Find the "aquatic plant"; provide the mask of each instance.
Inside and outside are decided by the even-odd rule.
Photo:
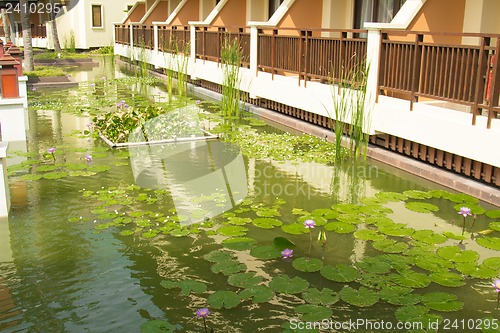
[[[369,108],[366,104],[367,98],[367,81],[369,68],[365,59],[358,61],[356,54],[348,61],[341,63],[338,78],[332,77],[332,103],[333,113],[330,117],[331,128],[334,132],[335,136],[336,158],[339,161],[345,158],[344,152],[341,148],[345,132],[349,138],[349,156],[353,157],[362,156],[366,156],[366,151],[368,144],[369,135],[367,134],[369,129],[369,123],[367,123]]]
[[[87,154],[85,155],[85,159],[87,162],[91,162],[93,160],[92,155]]]
[[[281,252],[282,256],[283,259],[287,259],[293,257],[293,250],[287,248]]]
[[[56,160],[54,153],[55,152],[55,148],[50,148],[47,150],[50,155],[51,155],[54,161]]]
[[[498,279],[494,281],[493,286],[494,287],[497,294],[497,307],[500,303],[500,279]]]
[[[463,221],[462,236],[465,232],[466,222],[466,217],[472,215],[471,210],[470,208],[466,207],[461,207],[458,213],[459,214],[463,216]]]
[[[221,110],[223,117],[239,117],[240,113],[240,85],[241,81],[240,76],[240,67],[242,59],[242,51],[241,46],[238,40],[234,39],[230,41],[228,38],[224,39],[221,51],[221,60],[223,76],[222,89]]]
[[[203,319],[204,329],[206,333],[208,333],[208,330],[206,322],[206,318],[210,313],[209,309],[207,308],[201,308],[196,311],[196,316]]]

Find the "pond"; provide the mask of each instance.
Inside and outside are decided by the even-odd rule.
[[[208,99],[196,104],[197,96],[174,102],[175,108],[187,107],[198,112],[201,124],[214,133],[223,133],[222,138],[112,149],[88,132],[93,115],[114,110],[122,100],[133,108],[159,105],[168,109],[161,86],[148,86],[143,80],[128,78],[113,66],[102,66],[79,76],[87,80],[76,89],[35,91],[30,94],[30,134],[26,151],[10,151],[9,174],[13,199],[10,218],[0,221],[0,332],[206,332],[213,328],[215,332],[381,332],[402,331],[419,332],[440,330],[499,332],[500,309],[493,281],[500,276],[500,211],[467,195],[452,192],[391,167],[371,161],[349,161],[331,164],[332,144],[298,133],[287,134],[281,127],[245,113],[236,125],[224,125],[217,114],[217,104]],[[458,215],[462,206],[472,209],[471,215]],[[173,117],[162,122],[163,126],[173,125]],[[398,322],[414,323],[398,328]]]

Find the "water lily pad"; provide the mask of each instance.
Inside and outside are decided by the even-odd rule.
[[[428,199],[432,197],[432,195],[428,192],[426,192],[418,190],[406,190],[408,191],[404,191],[403,194],[412,199]]]
[[[431,230],[419,230],[414,233],[413,233],[411,237],[416,240],[426,243],[431,244],[438,244],[446,242],[448,238],[440,234],[433,233],[435,232]]]
[[[274,227],[278,227],[282,225],[283,223],[280,221],[276,219],[272,218],[257,218],[252,221],[253,222],[251,223],[260,228],[267,229],[273,229]]]
[[[274,291],[287,294],[296,294],[300,293],[304,291],[309,287],[309,283],[307,280],[297,277],[291,278],[285,275],[280,275],[274,277],[269,283],[269,287],[273,289]]]
[[[466,232],[465,231],[464,235],[456,234],[452,232],[446,231],[447,232],[443,232],[443,235],[450,239],[459,240],[463,240],[468,239],[470,238],[470,234]]]
[[[217,291],[210,295],[207,300],[207,303],[211,306],[216,309],[220,309],[224,308],[228,309],[235,308],[240,302],[240,296],[234,292],[228,291]]]
[[[273,208],[270,208],[262,207],[255,210],[257,216],[262,217],[276,217],[281,216],[281,215],[277,209]]]
[[[397,223],[391,223],[393,224],[382,225],[378,225],[379,229],[379,233],[380,232],[389,236],[402,237],[412,236],[411,235],[416,231],[412,228],[408,228],[405,224]]]
[[[500,257],[492,257],[484,260],[482,264],[483,265],[488,268],[495,270],[500,270]]]
[[[324,288],[320,291],[315,288],[310,288],[303,293],[303,297],[305,301],[312,304],[321,305],[331,305],[337,303],[340,299],[339,294],[328,288]]]
[[[419,257],[415,262],[418,267],[426,270],[432,272],[443,272],[447,271],[451,268],[453,268],[453,263],[445,259],[434,254],[429,254],[424,256]]]
[[[419,273],[412,271],[406,271],[399,274],[392,274],[391,279],[400,286],[414,288],[423,288],[427,287],[431,283],[431,279],[425,274]]]
[[[228,220],[229,223],[234,225],[238,225],[239,226],[247,224],[251,222],[252,222],[252,220],[251,218],[235,217],[229,217]]]
[[[410,269],[414,264],[414,258],[409,257],[405,255],[395,254],[384,254],[380,256],[379,255],[380,260],[389,264],[392,268],[393,269],[397,271],[401,271]]]
[[[229,261],[234,259],[234,255],[230,252],[221,250],[215,250],[208,253],[203,256],[204,259],[210,262],[216,263],[217,262],[222,262]]]
[[[281,229],[286,233],[296,235],[304,234],[309,232],[309,230],[305,228],[303,224],[295,223],[291,223],[293,224],[286,224],[281,226]]]
[[[248,229],[244,227],[240,226],[224,226],[217,229],[217,233],[221,235],[228,236],[243,236],[247,233]]]
[[[158,230],[150,230],[142,234],[142,237],[147,238],[153,238],[157,236],[160,231]]]
[[[334,219],[338,216],[338,212],[331,209],[316,209],[312,211],[311,214],[314,217],[322,217],[325,219]],[[306,214],[300,214],[303,215],[308,215],[306,211]]]
[[[333,266],[328,265],[323,267],[320,272],[323,277],[330,280],[337,282],[352,282],[362,277],[358,270],[351,266],[343,264],[338,264]]]
[[[80,171],[83,170],[87,169],[88,165],[86,164],[66,164],[65,167],[69,170],[75,171],[80,170]]]
[[[334,312],[328,307],[310,304],[303,304],[295,307],[295,311],[301,315],[300,320],[304,322],[318,322],[331,317]]]
[[[443,292],[433,292],[431,293],[427,293],[422,296],[422,303],[429,308],[437,311],[450,312],[461,310],[463,307],[463,302],[457,301],[458,297],[454,294]]]
[[[59,172],[53,172],[45,173],[42,178],[54,180],[62,178],[69,176],[69,173],[67,172],[61,171]]]
[[[379,294],[380,298],[390,304],[402,306],[406,306],[418,304],[421,299],[421,294],[412,294],[413,289],[405,287],[397,286],[388,286],[380,290]]]
[[[379,257],[364,257],[362,260],[355,263],[356,266],[363,271],[372,273],[383,274],[388,273],[392,268],[391,264]]]
[[[211,267],[211,271],[214,273],[221,273],[225,275],[230,275],[241,272],[246,270],[246,265],[238,262],[239,261],[233,260],[229,260],[227,261],[214,263]]]
[[[405,201],[409,198],[404,194],[395,192],[380,192],[374,195],[376,196],[376,197],[385,201],[390,202]]]
[[[251,248],[250,254],[254,257],[256,258],[265,260],[270,259],[276,259],[281,257],[281,252],[273,246],[260,246],[252,249]]]
[[[161,281],[160,285],[166,289],[170,289],[181,288],[181,295],[187,296],[191,293],[203,293],[207,291],[207,287],[204,283],[190,279],[186,280],[178,281],[165,280]]]
[[[386,239],[384,240],[376,241],[372,243],[372,246],[376,249],[383,252],[388,253],[400,253],[404,251],[408,248],[407,244],[402,242],[398,242],[394,240],[390,239]]]
[[[310,258],[302,257],[296,259],[292,262],[292,266],[296,269],[303,272],[316,272],[320,270],[323,266],[323,261],[317,258]]]
[[[295,215],[307,215],[310,214],[306,211],[300,208],[293,208],[292,210],[292,214]]]
[[[457,193],[459,194],[452,194],[447,197],[447,199],[453,202],[458,203],[463,203],[471,205],[477,204],[479,201],[478,199],[469,195],[461,193]]]
[[[483,264],[478,265],[474,262],[469,262],[467,263],[457,263],[455,267],[462,274],[470,276],[474,278],[483,279],[491,279],[496,277],[498,273],[498,270],[489,268]]]
[[[354,232],[354,236],[355,238],[367,241],[376,241],[386,239],[387,236],[379,233],[378,231],[369,229],[361,229],[363,230],[358,230]]]
[[[296,247],[295,243],[294,243],[288,239],[283,237],[276,237],[273,242],[275,247],[280,251],[282,251],[285,249],[292,249]]]
[[[414,306],[409,306],[398,308],[395,313],[396,318],[401,322],[427,323],[439,321],[443,318],[439,315],[435,314],[429,314],[430,309],[427,307],[419,305],[412,305]]]
[[[432,204],[427,203],[423,202],[406,202],[405,206],[408,209],[415,212],[427,213],[434,212],[438,211],[440,209],[438,207]]]
[[[173,325],[166,321],[162,320],[150,320],[140,325],[140,333],[170,333],[178,331],[181,331],[182,329],[183,328],[178,325]]]
[[[437,272],[431,274],[430,277],[432,281],[433,282],[446,287],[460,287],[465,285],[465,281],[462,275],[457,274],[449,272]]]
[[[443,258],[451,261],[460,263],[467,262],[476,262],[479,258],[479,254],[472,250],[463,250],[457,246],[445,246],[447,247],[442,247],[438,249],[437,253]]]
[[[495,250],[500,251],[500,238],[498,237],[490,237],[484,236],[486,237],[477,238],[476,241],[479,245],[486,248]]]
[[[104,172],[110,170],[111,167],[106,165],[92,165],[87,167],[88,171],[96,172],[97,173]]]
[[[353,204],[349,204],[345,203],[347,204],[337,204],[332,206],[332,210],[333,209],[341,213],[345,214],[358,213],[361,206]]]
[[[380,290],[389,286],[392,286],[396,284],[394,282],[390,280],[389,275],[379,274],[364,272],[363,272],[360,279],[356,282],[358,282],[362,285],[367,288],[376,290]]]
[[[77,176],[89,177],[97,174],[95,172],[87,171],[70,171],[69,174],[70,177],[79,177]]]
[[[500,210],[489,210],[491,211],[487,211],[486,214],[487,217],[497,219],[495,218],[500,218]]]
[[[253,287],[259,284],[263,281],[263,277],[261,276],[257,276],[255,272],[247,272],[245,273],[240,273],[229,276],[228,281],[229,284],[236,287],[244,288],[248,288]]]
[[[125,236],[129,236],[134,234],[134,231],[130,230],[124,230],[120,232],[120,235]]]
[[[359,307],[370,307],[377,303],[379,299],[378,293],[367,288],[361,287],[357,290],[351,287],[346,286],[339,293],[342,300],[352,305]]]
[[[240,297],[242,300],[251,299],[253,303],[266,303],[270,301],[275,295],[274,291],[270,288],[266,286],[262,285],[257,285],[259,286],[255,286],[245,289],[239,293]]]
[[[256,240],[251,238],[245,237],[235,237],[233,238],[229,238],[222,241],[222,245],[229,249],[241,251],[246,250],[252,249],[255,245],[257,242]]]
[[[36,171],[39,172],[44,172],[53,171],[59,169],[59,166],[55,165],[40,165],[36,167]]]
[[[345,234],[350,233],[355,231],[355,227],[354,225],[343,222],[330,222],[323,227],[327,231],[333,231],[340,234]]]
[[[492,222],[489,224],[489,228],[494,231],[500,231],[500,221],[494,221],[496,222]]]

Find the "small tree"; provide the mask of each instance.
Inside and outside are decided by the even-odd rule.
[[[21,22],[23,34],[24,52],[24,67],[25,71],[33,71],[34,69],[33,49],[32,44],[32,39],[30,18],[29,5],[27,0],[20,0],[21,16]]]

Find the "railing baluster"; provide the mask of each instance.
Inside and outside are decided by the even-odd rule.
[[[479,111],[478,106],[479,102],[484,98],[484,87],[485,85],[483,77],[484,70],[483,69],[485,61],[484,62],[485,54],[485,49],[487,44],[488,46],[490,42],[490,38],[484,36],[481,40],[479,54],[478,66],[477,70],[475,91],[474,98],[474,102],[472,110],[473,112],[472,124],[476,126],[476,119]],[[486,56],[487,59],[487,53]]]
[[[496,44],[493,64],[491,80],[491,85],[489,86],[490,92],[490,98],[488,108],[488,113],[487,128],[490,129],[492,120],[494,117],[494,107],[498,106],[499,100],[500,88],[500,84],[497,82],[500,77],[499,70],[500,70],[499,65],[500,38],[497,38],[497,42]],[[490,76],[488,72],[487,77]]]

